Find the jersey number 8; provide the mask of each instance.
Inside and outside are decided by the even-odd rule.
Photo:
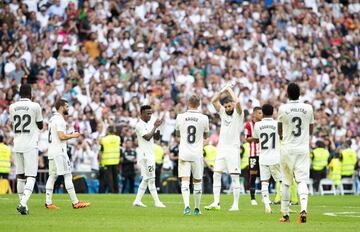
[[[188,137],[187,135],[187,140],[189,144],[193,144],[195,142],[196,128],[195,126],[191,125],[187,127]]]

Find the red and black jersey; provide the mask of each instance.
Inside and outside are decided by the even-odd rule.
[[[246,123],[245,127],[245,131],[244,131],[246,139],[247,138],[252,137],[254,132],[254,128],[255,122],[251,121],[250,121]],[[252,157],[257,157],[258,153],[257,143],[256,142],[252,142],[251,144],[250,142],[250,149],[249,156]]]

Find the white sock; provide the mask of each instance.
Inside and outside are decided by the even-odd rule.
[[[221,177],[222,175],[220,173],[214,172],[213,177],[213,188],[214,202],[215,204],[219,204],[220,200],[221,184]]]
[[[240,186],[239,175],[231,175],[233,191],[233,205],[234,207],[238,207],[239,202],[240,190]]]
[[[195,208],[196,208],[200,209],[200,205],[202,193],[202,182],[196,182],[198,183],[194,183],[194,188],[193,192],[195,203]]]
[[[261,183],[261,191],[263,199],[263,201],[265,205],[269,205],[270,204],[269,195],[269,183],[264,181],[262,182]]]
[[[49,175],[48,179],[46,183],[46,203],[47,205],[51,205],[52,203],[52,199],[54,184],[57,178],[57,176],[53,175]]]
[[[74,187],[72,180],[72,175],[70,174],[65,174],[64,177],[65,187],[70,197],[73,204],[75,204],[79,202],[79,201],[76,195]]]
[[[148,180],[148,187],[153,199],[154,199],[155,203],[157,203],[161,201],[159,200],[157,191],[155,183],[155,179],[153,178],[152,178]]]
[[[23,196],[25,184],[26,184],[26,179],[19,179],[18,177],[17,182],[17,190],[19,197],[20,202],[22,197]]]
[[[185,208],[189,207],[189,200],[190,194],[189,183],[190,185],[189,181],[182,181],[181,184],[181,190],[184,203]]]
[[[20,204],[23,206],[27,206],[27,203],[31,195],[32,194],[36,179],[33,177],[27,177],[26,182],[24,189],[23,195],[21,199]]]
[[[281,204],[281,210],[284,216],[289,214],[289,210],[290,194],[290,186],[283,183],[282,182],[282,187]]]
[[[301,211],[306,211],[307,213],[308,196],[308,191],[309,193],[307,185],[305,182],[300,182],[298,185],[298,195],[299,193],[301,207]]]
[[[143,178],[138,188],[138,190],[135,201],[137,202],[141,202],[143,196],[147,188],[148,184],[147,185],[148,180],[143,177]]]

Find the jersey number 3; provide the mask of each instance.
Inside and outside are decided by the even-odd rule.
[[[14,115],[14,130],[15,134],[22,133],[30,133],[30,129],[26,128],[30,125],[31,121],[31,116],[29,114],[25,114],[21,117],[20,115]],[[22,129],[21,127],[22,124]]]
[[[295,125],[295,130],[292,131],[292,134],[296,137],[302,136],[301,135],[301,129],[302,121],[300,117],[295,117],[291,119],[293,120],[292,121]]]
[[[195,142],[196,128],[195,126],[191,125],[187,127],[187,134],[188,132],[187,140],[189,144],[193,144]]]

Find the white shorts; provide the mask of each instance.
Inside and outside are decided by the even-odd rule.
[[[155,161],[150,159],[142,159],[138,161],[140,162],[139,163],[141,168],[141,175],[145,180],[153,178],[155,178]]]
[[[50,169],[52,173],[53,174],[60,176],[59,175],[71,174],[71,163],[68,156],[63,154],[61,155],[55,155],[54,160],[49,160],[49,173],[50,175]],[[50,161],[53,161],[52,166],[51,168],[50,164],[51,163]]]
[[[189,161],[179,160],[178,169],[178,176],[181,177],[190,177],[192,173],[194,179],[201,180],[202,180],[203,174],[203,167],[204,169],[203,161],[204,163],[202,156],[201,158],[195,161]]]
[[[25,176],[37,177],[38,165],[38,149],[34,149],[27,152],[23,153],[16,152],[15,158],[16,166],[16,174],[25,174]]]
[[[277,182],[281,180],[280,164],[270,165],[264,165],[260,164],[260,180],[262,181],[269,180],[271,177],[271,175],[276,182]]]
[[[226,172],[230,174],[234,173],[235,174],[239,174],[241,173],[240,164],[240,153],[238,152],[232,152],[231,154],[221,155],[220,157],[218,154],[215,160],[214,171],[217,172]]]
[[[291,151],[282,150],[280,158],[280,163],[282,179],[283,183],[287,185],[291,185],[294,177],[296,182],[308,181],[309,180],[310,172],[310,158],[309,154],[301,153],[297,154],[292,151],[290,152]]]

